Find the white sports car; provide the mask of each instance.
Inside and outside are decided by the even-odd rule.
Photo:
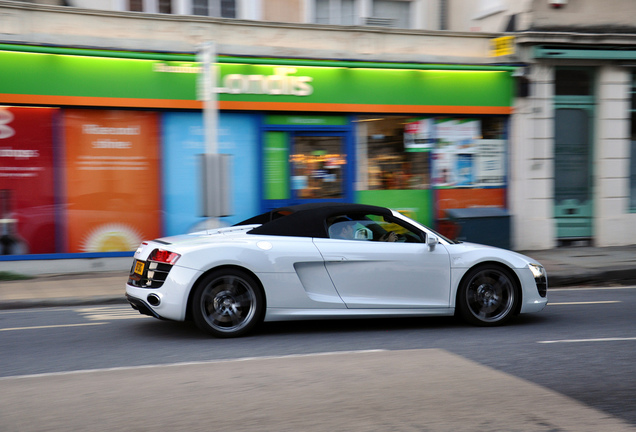
[[[234,226],[143,242],[136,252],[126,290],[128,300],[135,310],[159,318],[180,321],[192,319],[200,329],[221,338],[245,335],[262,321],[329,318],[430,316],[458,315],[469,323],[484,326],[500,325],[516,314],[541,311],[547,304],[547,278],[545,270],[538,262],[517,253],[492,247],[451,241],[394,210],[369,205],[330,203],[313,203],[276,209],[247,220]]]

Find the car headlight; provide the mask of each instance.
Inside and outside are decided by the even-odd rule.
[[[528,265],[530,270],[535,278],[539,278],[545,275],[545,270],[543,266],[537,264],[529,263]]]

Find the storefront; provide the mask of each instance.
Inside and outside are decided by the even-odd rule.
[[[241,74],[226,75],[223,67],[221,83],[224,96],[231,90],[244,92],[251,87],[247,78],[273,70],[275,76],[292,83],[286,88],[293,89],[294,79],[302,83],[302,90],[293,95],[290,89],[275,102],[257,99],[260,109],[266,112],[261,134],[263,152],[262,173],[261,209],[316,200],[350,201],[394,207],[430,226],[446,218],[445,209],[467,207],[506,207],[507,159],[507,129],[512,93],[511,68],[495,67],[305,61],[288,60],[288,67],[242,65]],[[222,95],[221,105],[237,109],[250,109],[236,101],[225,103]],[[271,114],[275,110],[288,111],[283,114]]]
[[[511,67],[372,63],[307,60],[219,57],[216,90],[219,100],[219,152],[232,154],[232,215],[222,222],[232,224],[270,207],[317,200],[352,201],[394,207],[431,226],[445,218],[444,209],[475,206],[506,207],[507,167],[507,127],[513,97]],[[204,152],[202,102],[196,96],[201,69],[194,55],[119,52],[45,47],[0,45],[0,60],[3,65],[0,82],[0,174],[3,205],[2,232],[8,246],[3,246],[3,259],[17,259],[28,255],[93,254],[97,257],[131,253],[142,239],[186,232],[201,223],[198,155]]]

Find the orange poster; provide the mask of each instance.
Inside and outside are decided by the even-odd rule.
[[[64,111],[65,168],[67,239],[67,252],[110,252],[135,250],[142,240],[159,237],[161,228],[160,195],[159,140],[158,114],[150,112],[110,110],[71,110]]]
[[[489,207],[506,208],[506,188],[458,188],[456,189],[440,189],[436,190],[437,196],[437,219],[443,219],[447,217],[445,210],[459,208],[484,207]]]

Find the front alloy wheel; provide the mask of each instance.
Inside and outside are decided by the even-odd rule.
[[[199,283],[194,294],[192,306],[192,316],[197,326],[204,331],[218,337],[235,337],[243,335],[253,329],[262,320],[264,305],[263,296],[260,287],[253,277],[242,271],[231,269],[214,271]]]
[[[459,315],[468,323],[483,326],[501,325],[512,317],[519,300],[518,289],[514,278],[508,269],[497,266],[489,266],[472,269],[465,277],[458,291],[457,306]]]

